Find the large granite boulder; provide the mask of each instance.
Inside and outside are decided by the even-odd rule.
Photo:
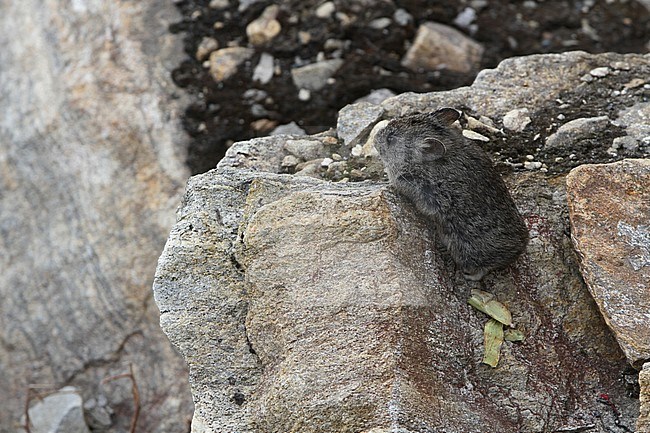
[[[571,53],[513,59],[480,74],[473,86],[447,92],[399,95],[383,102],[384,118],[447,105],[465,109],[470,136],[501,145],[499,168],[516,167],[505,177],[532,235],[527,252],[511,268],[489,275],[477,286],[493,293],[512,312],[515,324],[527,337],[520,343],[505,343],[496,369],[482,364],[484,316],[466,305],[473,284],[464,281],[424,220],[382,180],[381,165],[373,152],[354,151],[339,141],[333,131],[301,140],[321,143],[304,158],[289,143],[298,137],[278,136],[235,143],[216,170],[191,178],[158,267],[153,288],[163,328],[189,364],[191,389],[196,403],[192,432],[480,432],[613,431],[634,428],[640,404],[620,378],[634,375],[583,280],[571,240],[565,181],[567,169],[590,159],[588,151],[576,154],[566,166],[552,154],[521,155],[530,165],[500,158],[517,141],[544,139],[561,126],[554,109],[562,99],[567,120],[592,116],[590,111],[607,104],[609,117],[643,100],[643,90],[632,92],[622,101],[603,100],[604,90],[628,81],[631,75],[648,76],[648,56]],[[564,137],[561,152],[600,141],[604,152],[611,146],[612,130],[599,130],[585,138],[584,134]],[[505,114],[528,107],[529,124],[518,131],[499,131]],[[358,135],[345,138],[359,148],[380,118],[373,118],[368,126],[354,125]],[[581,79],[603,64],[624,72],[612,73],[609,81]],[[578,105],[586,92],[595,93],[585,114]],[[627,132],[623,125],[612,129],[621,136]],[[647,150],[640,141],[635,156]]]
[[[183,53],[179,40],[168,33],[168,23],[177,19],[174,5],[148,1],[106,2],[102,1],[44,2],[28,0],[2,3],[0,17],[0,93],[3,107],[0,117],[0,385],[0,432],[15,432],[25,411],[25,398],[31,385],[39,385],[30,394],[35,405],[41,397],[66,385],[75,385],[87,406],[86,418],[90,426],[110,432],[128,432],[134,403],[128,378],[102,383],[105,378],[128,371],[132,363],[142,402],[137,431],[176,432],[185,430],[193,409],[185,365],[159,328],[159,319],[150,290],[157,257],[162,249],[188,172],[184,166],[184,138],[179,120],[184,102],[173,94],[170,72]]]

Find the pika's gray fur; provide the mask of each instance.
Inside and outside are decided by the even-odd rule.
[[[376,135],[375,145],[384,163],[390,182],[395,190],[413,202],[419,212],[427,217],[434,223],[440,239],[468,280],[480,280],[486,273],[509,265],[525,250],[528,240],[528,231],[503,181],[494,168],[490,157],[476,145],[466,140],[459,131],[451,126],[461,115],[456,109],[443,108],[435,112],[410,115],[394,119]]]

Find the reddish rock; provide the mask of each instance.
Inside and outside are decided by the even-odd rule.
[[[650,255],[650,159],[626,160],[611,164],[585,165],[575,168],[567,177],[567,193],[572,230],[573,243],[581,259],[581,271],[593,297],[630,363],[636,365],[650,358]]]

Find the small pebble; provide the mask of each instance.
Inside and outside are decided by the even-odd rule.
[[[336,8],[335,4],[333,2],[329,1],[322,4],[316,9],[315,13],[318,18],[324,19],[329,17],[335,12]]]
[[[516,132],[522,132],[531,121],[531,119],[529,116],[529,110],[526,108],[512,110],[504,115],[503,122],[503,126],[507,129],[512,130]]]
[[[224,9],[228,7],[229,5],[229,1],[227,0],[211,0],[209,4],[209,7],[213,9]]]
[[[597,68],[593,69],[588,73],[592,76],[597,77],[604,77],[606,76],[610,73],[610,69],[607,67],[599,67]]]
[[[361,145],[357,145],[352,148],[351,153],[352,156],[357,157],[361,156],[363,151],[363,147]]]
[[[559,120],[563,120],[567,117],[563,114],[561,113],[557,115],[557,119]]]
[[[297,166],[300,162],[300,160],[296,157],[292,155],[288,155],[283,158],[281,165],[282,167],[289,168]]]
[[[389,18],[385,17],[381,17],[371,21],[368,25],[369,25],[369,27],[377,30],[381,30],[386,28],[389,27],[392,22],[393,21]]]
[[[298,93],[298,99],[302,101],[307,101],[311,98],[311,94],[310,90],[306,89],[300,89]]]
[[[534,156],[529,154],[527,156],[526,154],[526,159],[530,161],[533,161],[534,160]]]
[[[309,32],[303,31],[299,31],[298,34],[298,38],[301,45],[305,45],[309,43],[311,40],[311,35]]]
[[[574,154],[570,154],[569,157],[569,159],[575,159],[576,157],[576,155]]]
[[[559,162],[558,163],[563,161],[564,158],[562,157],[556,157],[555,160],[555,162]]]
[[[323,167],[327,167],[334,162],[331,158],[324,158],[321,162],[321,166]]]
[[[413,16],[404,9],[400,8],[399,8],[393,13],[393,18],[397,24],[401,26],[405,26],[412,22],[413,20]]]
[[[541,168],[542,168],[542,163],[538,161],[525,161],[524,164],[524,168],[528,170],[537,170]]]
[[[219,47],[218,41],[213,38],[204,37],[199,44],[197,48],[196,55],[196,60],[202,61],[206,59],[210,53],[218,49]]]
[[[482,135],[474,131],[470,130],[463,130],[462,132],[463,136],[467,138],[472,140],[476,140],[484,142],[489,142],[490,140],[489,138]]]
[[[335,161],[341,161],[343,159],[342,156],[337,153],[333,153],[331,156],[331,158]]]

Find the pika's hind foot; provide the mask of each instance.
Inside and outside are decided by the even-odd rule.
[[[469,270],[464,271],[463,275],[466,280],[473,281],[479,281],[488,273],[488,269],[483,269],[476,271],[477,270],[467,271]]]

